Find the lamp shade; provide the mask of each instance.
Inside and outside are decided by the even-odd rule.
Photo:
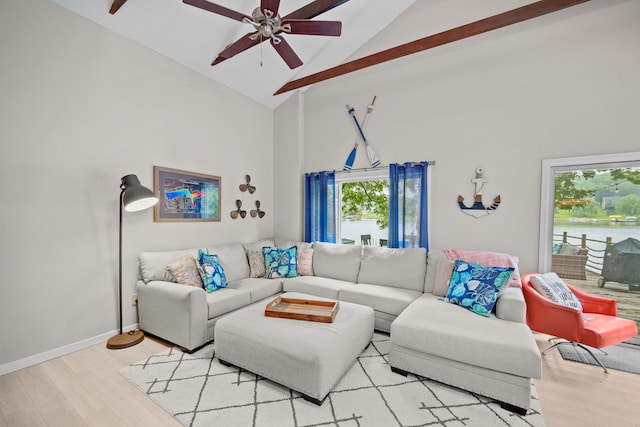
[[[121,188],[123,191],[122,197],[124,209],[129,212],[140,211],[151,207],[157,203],[158,199],[150,189],[141,185],[139,180],[136,175],[127,175],[122,178]]]

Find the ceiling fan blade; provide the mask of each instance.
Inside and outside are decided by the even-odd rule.
[[[120,7],[122,7],[127,0],[114,0],[111,7],[109,12],[110,14],[114,14],[118,11]]]
[[[280,4],[280,0],[261,0],[260,5],[260,10],[264,11],[265,9],[273,12],[274,16],[278,14],[279,4]]]
[[[340,36],[341,34],[342,23],[339,21],[315,21],[304,19],[286,19],[288,20],[283,20],[282,25],[290,24],[291,28],[291,31],[286,33],[293,34],[315,35],[328,36]]]
[[[183,0],[183,3],[208,11],[242,22],[244,18],[253,19],[246,15],[216,4],[203,0]]]
[[[316,0],[296,10],[287,15],[282,19],[311,19],[336,7],[350,0]]]
[[[252,32],[245,35],[236,41],[229,45],[222,51],[218,54],[218,58],[212,63],[212,66],[218,63],[222,62],[222,60],[230,58],[259,43],[260,42],[259,38],[255,40],[252,40],[248,37],[256,32]]]
[[[275,44],[272,37],[270,40],[272,45],[285,62],[286,62],[290,69],[294,69],[302,65],[303,63],[302,61],[293,50],[286,40],[279,35],[280,42]]]

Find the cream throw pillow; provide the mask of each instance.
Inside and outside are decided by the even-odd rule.
[[[265,266],[264,257],[262,251],[248,250],[247,253],[247,257],[249,262],[250,270],[250,278],[265,278]]]
[[[314,276],[313,267],[313,249],[309,248],[301,249],[299,247],[297,255],[297,271],[299,275],[304,276]]]
[[[578,255],[580,251],[581,248],[577,246],[569,244],[565,244],[559,252],[559,254],[566,255]]]
[[[534,287],[539,293],[548,298],[552,302],[572,308],[582,313],[582,306],[580,301],[561,278],[554,272],[548,273],[537,275],[531,277],[531,282]]]
[[[446,259],[439,259],[437,263],[436,270],[433,292],[432,292],[434,296],[439,296],[444,297],[448,294],[449,285],[453,270],[454,265],[454,261]]]
[[[177,283],[190,286],[204,287],[202,279],[198,270],[196,261],[194,257],[190,255],[184,255],[184,256],[172,263],[166,266],[166,270],[176,279]]]

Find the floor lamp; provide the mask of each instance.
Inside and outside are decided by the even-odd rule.
[[[140,211],[151,207],[157,203],[158,199],[151,190],[141,185],[139,180],[136,175],[126,175],[121,180],[121,189],[119,209],[119,278],[118,282],[119,302],[119,334],[110,338],[107,342],[107,348],[112,349],[119,349],[129,347],[137,344],[144,339],[144,335],[142,331],[138,330],[131,331],[123,334],[122,292],[122,227],[123,209],[129,212]]]

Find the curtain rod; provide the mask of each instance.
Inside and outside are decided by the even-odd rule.
[[[366,172],[371,171],[388,169],[388,166],[381,166],[377,168],[368,167],[370,168],[355,168],[347,171],[343,170],[334,172],[337,174],[348,174],[352,172]],[[430,166],[435,166],[437,161],[433,160],[435,161],[429,161],[426,163]],[[412,166],[413,165],[417,165],[421,163],[422,162],[410,162]]]

